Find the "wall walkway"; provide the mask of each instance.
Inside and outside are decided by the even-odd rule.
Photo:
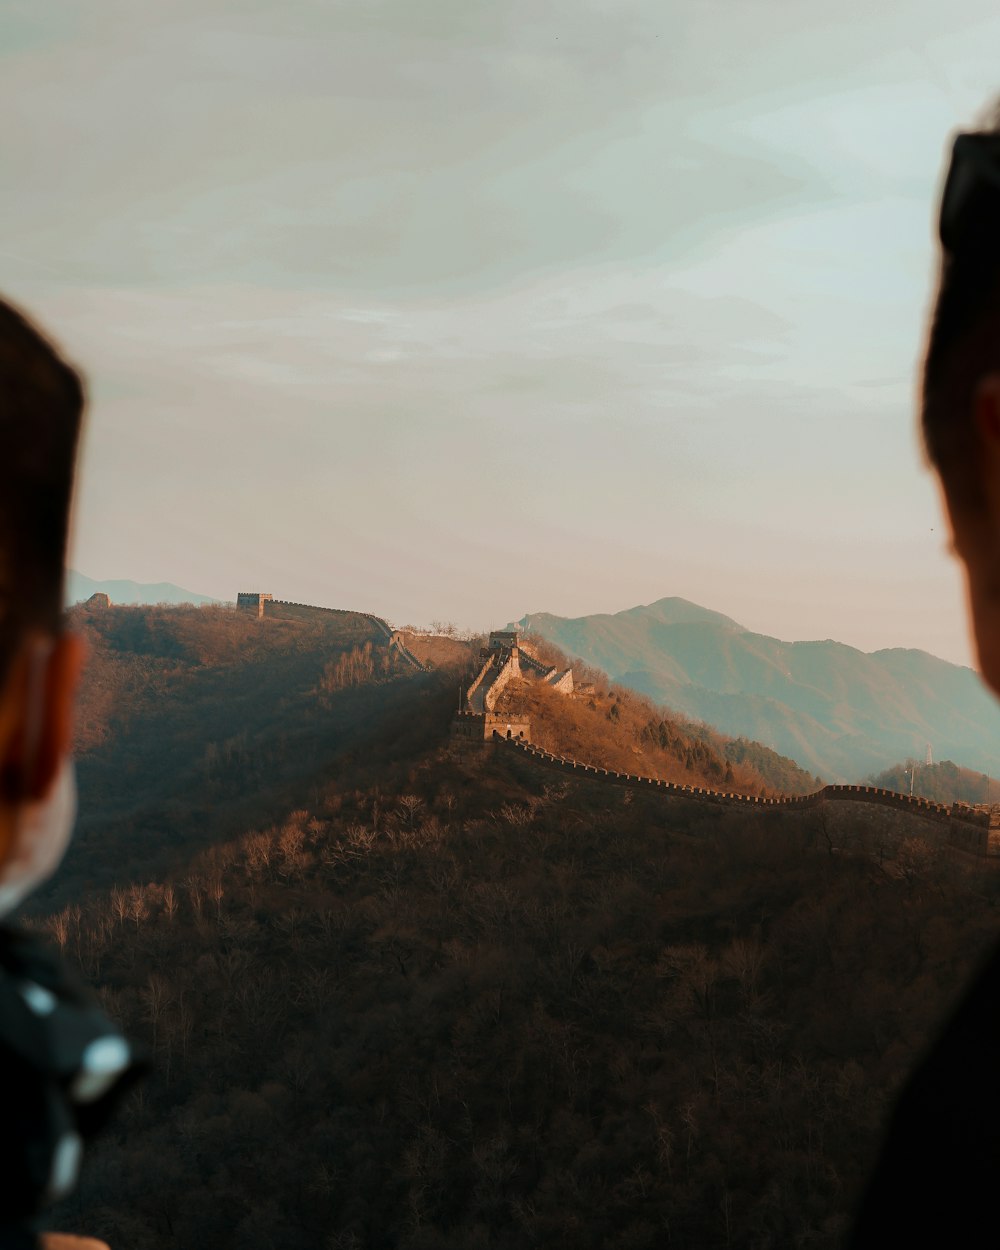
[[[466,693],[465,703],[468,710],[480,714],[485,713],[487,709],[485,701],[488,689],[493,679],[492,674],[497,670],[494,659],[491,655],[483,664],[476,677]]]
[[[413,655],[387,621],[371,613],[303,604],[294,602],[270,599],[264,603],[264,614],[268,616],[274,609],[291,608],[302,612],[359,617],[369,622],[386,642],[389,650],[394,650],[406,663],[417,671],[424,672],[428,671],[425,665]]]

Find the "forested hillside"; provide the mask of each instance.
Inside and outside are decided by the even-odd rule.
[[[367,780],[389,761],[445,742],[458,690],[478,661],[478,644],[406,635],[409,647],[435,669],[433,675],[416,676],[398,664],[367,617],[349,613],[255,617],[226,607],[119,607],[90,609],[80,606],[70,618],[88,641],[90,656],[81,693],[77,741],[81,812],[77,836],[65,867],[47,896],[51,900],[74,897],[81,888],[123,880],[134,869],[141,874],[184,863],[184,855],[303,803],[318,774],[345,768]],[[729,773],[754,792],[810,790],[815,780],[755,743],[730,743],[706,729],[665,716],[646,700],[610,685],[603,674],[586,672],[594,685],[594,697],[560,703],[551,716],[539,709],[538,732],[561,749],[585,751],[606,766],[630,757],[633,767],[680,774],[698,784],[720,784]]]
[[[929,765],[911,760],[885,770],[871,778],[871,784],[909,794],[911,786],[914,794],[942,803],[962,802],[973,806],[1000,801],[1000,786],[995,778],[960,766],[949,760]]]
[[[143,607],[73,610],[70,624],[84,634],[91,651],[81,693],[77,743],[81,814],[76,837],[63,870],[44,896],[48,902],[75,897],[83,890],[186,865],[188,856],[209,844],[281,815],[316,794],[317,782],[337,767],[350,767],[358,778],[372,778],[386,763],[447,737],[452,669],[443,669],[438,680],[399,671],[368,619],[348,613],[261,621],[227,607]]]
[[[822,813],[739,812],[551,779],[483,748],[456,758],[446,741],[457,669],[405,676],[385,669],[358,620],[314,627],[206,609],[96,613],[84,623],[96,649],[80,742],[86,831],[58,885],[30,913],[154,1057],[154,1074],[132,1095],[56,1223],[105,1237],[116,1250],[480,1250],[836,1247],[873,1154],[888,1100],[995,930],[1000,888],[916,833],[887,835],[873,810],[850,804],[859,852],[834,855]],[[608,749],[642,749],[643,704],[598,684],[582,699],[539,704],[540,730],[569,736],[606,725]]]

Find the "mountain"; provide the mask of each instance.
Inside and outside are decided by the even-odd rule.
[[[124,605],[109,611],[70,610],[69,621],[87,643],[88,657],[78,702],[74,743],[81,811],[72,848],[54,886],[64,898],[79,898],[95,886],[122,880],[128,872],[154,874],[191,848],[181,830],[188,830],[195,845],[209,824],[217,836],[231,834],[288,809],[289,796],[306,788],[347,753],[364,759],[378,735],[408,743],[446,737],[454,699],[451,669],[442,662],[433,681],[401,681],[380,630],[363,614],[318,612],[258,621],[254,615],[219,607]],[[102,854],[77,871],[97,843]]]
[[[76,736],[81,817],[66,864],[28,904],[31,926],[57,945],[152,1064],[84,1163],[80,1188],[46,1218],[121,1248],[241,1250],[316,1248],[643,1250],[669,1242],[685,1248],[840,1245],[901,1081],[937,1032],[945,1010],[995,936],[995,876],[948,853],[925,824],[893,838],[884,810],[854,803],[842,816],[864,835],[852,852],[831,854],[838,818],[814,810],[734,809],[562,776],[501,747],[455,751],[448,738],[457,687],[475,674],[479,647],[438,649],[430,672],[403,663],[370,616],[291,609],[262,618],[221,608],[127,607],[70,614],[90,646]],[[685,728],[659,715],[653,739],[642,697],[595,678],[571,698],[533,682],[532,737],[607,765],[668,766]],[[710,775],[723,744],[705,730],[695,764]]]
[[[973,671],[916,650],[890,649],[867,653],[834,641],[787,642],[752,632],[726,616],[678,598],[669,598],[616,613],[569,619],[543,613],[526,615],[518,624],[529,635],[539,635],[622,683],[689,717],[708,722],[722,732],[757,739],[829,780],[854,780],[883,769],[910,755],[922,760],[929,742],[934,753],[986,772],[996,769],[1000,751],[1000,707]]]
[[[67,607],[85,600],[95,593],[106,593],[113,603],[126,605],[166,603],[174,604],[189,603],[198,605],[219,603],[217,599],[186,590],[171,583],[144,584],[129,580],[94,580],[73,570],[68,570],[66,581],[66,599]]]

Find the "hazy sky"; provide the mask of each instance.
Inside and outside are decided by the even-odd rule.
[[[917,646],[965,663],[969,656],[958,572],[948,556],[933,483],[923,468],[913,420],[915,369],[933,273],[933,206],[949,131],[973,121],[1000,87],[1000,18],[991,2],[770,0],[242,0],[6,1],[0,9],[1,288],[49,327],[89,375],[92,405],[72,564],[91,577],[165,581],[230,599],[241,589],[380,613],[395,621],[496,625],[531,610],[578,616],[681,594],[781,638],[834,637],[860,647]]]

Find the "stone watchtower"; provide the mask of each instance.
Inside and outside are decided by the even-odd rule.
[[[489,646],[482,651],[483,659],[488,655],[494,655],[499,666],[509,661],[512,665],[515,675],[520,676],[520,636],[518,631],[492,631],[489,636]]]
[[[268,593],[252,592],[239,592],[237,596],[237,610],[251,612],[259,619],[264,616],[266,601],[273,601],[273,595]]]

